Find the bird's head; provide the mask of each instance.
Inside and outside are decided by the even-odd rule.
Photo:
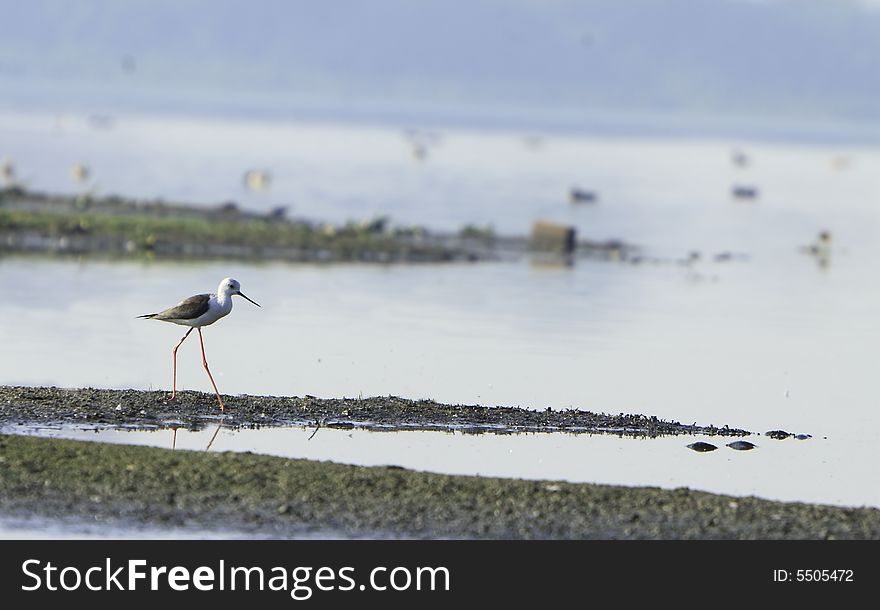
[[[232,278],[224,278],[221,282],[218,288],[218,294],[223,294],[228,296],[235,295],[241,296],[245,299],[257,306],[260,307],[260,305],[243,294],[240,289],[240,283],[236,280]]]

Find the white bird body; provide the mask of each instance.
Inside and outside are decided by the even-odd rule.
[[[202,336],[201,327],[212,324],[230,313],[233,307],[232,296],[237,294],[259,307],[259,304],[251,300],[240,291],[240,282],[231,278],[224,278],[220,283],[216,293],[195,295],[184,300],[172,307],[157,313],[143,315],[138,318],[153,319],[191,327],[173,350],[173,372],[172,393],[168,399],[174,400],[176,393],[176,356],[178,348],[194,329],[198,329],[199,333],[203,365],[215,390],[221,411],[224,411],[224,404],[207,364]]]
[[[189,326],[198,327],[210,325],[229,314],[232,310],[233,306],[231,295],[225,295],[221,294],[222,295],[210,294],[208,300],[208,311],[197,318],[190,320],[180,319],[182,320],[172,320],[176,323]]]
[[[233,307],[232,296],[237,294],[257,305],[256,303],[241,293],[239,281],[230,278],[226,278],[220,282],[216,293],[195,295],[184,300],[170,308],[154,314],[149,314],[139,317],[169,322],[198,328],[212,324],[230,313]]]

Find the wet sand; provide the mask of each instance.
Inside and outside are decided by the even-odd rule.
[[[180,527],[231,535],[286,538],[332,533],[343,537],[581,539],[880,539],[880,510],[776,502],[691,491],[431,474],[393,467],[365,467],[238,453],[197,452],[0,434],[0,514],[12,518],[43,518],[55,521],[100,523],[115,527]],[[313,397],[228,397],[229,425],[252,426],[323,420],[323,424],[433,429],[443,425],[487,433],[530,430],[584,432],[590,423],[626,434],[718,434],[737,437],[749,432],[722,426],[687,426],[642,415],[609,416],[574,410],[552,411],[450,405],[393,398],[322,400]],[[172,404],[165,400],[164,393],[117,390],[0,387],[0,423],[65,422],[168,426],[171,420],[196,427],[218,420],[212,395],[188,392]]]

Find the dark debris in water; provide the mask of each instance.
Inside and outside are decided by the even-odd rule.
[[[773,430],[765,432],[765,436],[769,437],[776,440],[784,440],[788,438],[794,438],[798,440],[806,440],[812,438],[812,435],[808,434],[797,434],[789,432],[782,430]]]
[[[698,452],[707,452],[716,450],[717,446],[705,442],[699,441],[687,445],[688,448]]]
[[[738,428],[681,424],[651,416],[635,414],[612,415],[577,409],[531,409],[519,407],[491,407],[475,405],[447,405],[424,399],[414,400],[397,397],[342,398],[290,397],[239,395],[223,397],[227,408],[222,417],[223,424],[230,428],[256,428],[266,426],[298,425],[359,428],[381,431],[420,430],[500,434],[536,432],[605,433],[621,436],[648,437],[675,435],[745,436],[752,433]],[[156,391],[0,386],[0,424],[25,424],[34,421],[97,424],[119,426],[151,426],[202,428],[222,419],[214,394],[190,391],[179,392],[176,401],[168,401],[166,391]]]
[[[750,450],[756,448],[756,445],[748,441],[739,440],[726,444],[729,448],[740,451]]]

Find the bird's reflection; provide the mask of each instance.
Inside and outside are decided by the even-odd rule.
[[[224,421],[226,416],[224,414],[221,418],[205,449],[206,452],[211,448],[220,430],[223,426]]]
[[[211,437],[205,448],[205,452],[206,451],[210,450],[224,424],[226,417],[224,414],[219,421],[216,428],[211,436]],[[175,425],[170,427],[172,432],[172,450],[176,449],[177,432],[180,426]]]

